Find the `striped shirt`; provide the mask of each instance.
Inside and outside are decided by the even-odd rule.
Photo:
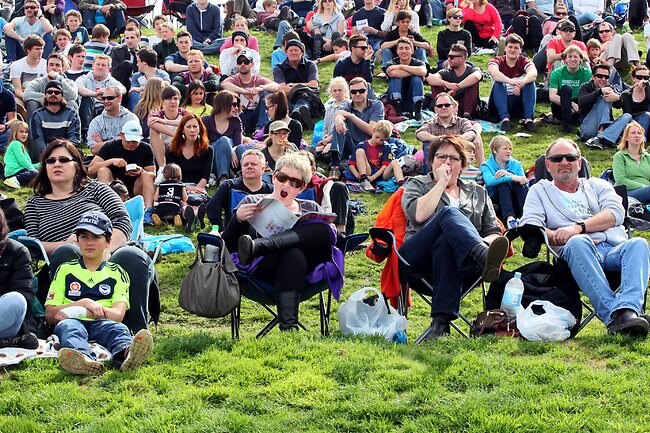
[[[25,226],[29,236],[33,237],[45,242],[58,242],[63,241],[71,235],[78,221],[83,213],[92,210],[104,212],[112,222],[114,230],[119,230],[125,234],[127,239],[131,238],[132,225],[124,205],[118,195],[107,185],[99,182],[92,181],[73,196],[66,199],[57,200],[49,199],[39,195],[34,195],[28,199],[25,210]]]

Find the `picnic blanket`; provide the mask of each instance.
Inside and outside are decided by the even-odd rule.
[[[39,347],[33,350],[18,348],[0,348],[0,367],[5,367],[18,364],[27,359],[38,358],[57,358],[60,345],[57,335],[52,335],[46,340],[39,339]],[[92,351],[95,355],[97,360],[103,362],[112,360],[110,352],[102,346],[92,342],[90,345]]]

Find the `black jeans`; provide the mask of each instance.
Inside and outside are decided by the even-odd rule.
[[[572,124],[577,118],[578,114],[573,114],[571,106],[572,102],[576,102],[577,104],[577,99],[573,99],[572,94],[572,88],[568,85],[563,85],[560,90],[559,93],[561,101],[561,105],[558,106],[557,104],[551,103],[552,112],[554,117],[559,120],[561,120],[563,124]]]
[[[491,197],[494,203],[499,205],[501,217],[503,222],[509,217],[519,218],[522,216],[524,203],[527,195],[528,189],[528,185],[522,185],[516,182],[498,184],[495,189],[495,194]]]

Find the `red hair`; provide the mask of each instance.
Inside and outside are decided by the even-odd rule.
[[[179,157],[182,153],[182,149],[185,142],[184,127],[189,121],[193,119],[197,120],[199,128],[199,134],[194,144],[194,153],[198,156],[205,152],[209,146],[209,141],[206,128],[200,117],[196,114],[192,112],[188,112],[181,120],[174,136],[169,146],[169,151]]]

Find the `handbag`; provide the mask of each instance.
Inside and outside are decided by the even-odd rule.
[[[479,337],[485,335],[508,336],[515,337],[519,337],[519,332],[514,322],[510,322],[507,314],[504,310],[498,309],[494,309],[481,312],[473,323],[470,329],[470,335],[474,337]]]
[[[179,297],[179,304],[186,311],[206,318],[217,318],[225,316],[235,309],[240,303],[240,290],[238,281],[235,275],[237,269],[222,239],[217,236],[202,233],[197,236],[198,242],[195,259],[189,271],[182,281]],[[206,262],[204,249],[210,245],[218,248],[218,260],[214,262]]]

